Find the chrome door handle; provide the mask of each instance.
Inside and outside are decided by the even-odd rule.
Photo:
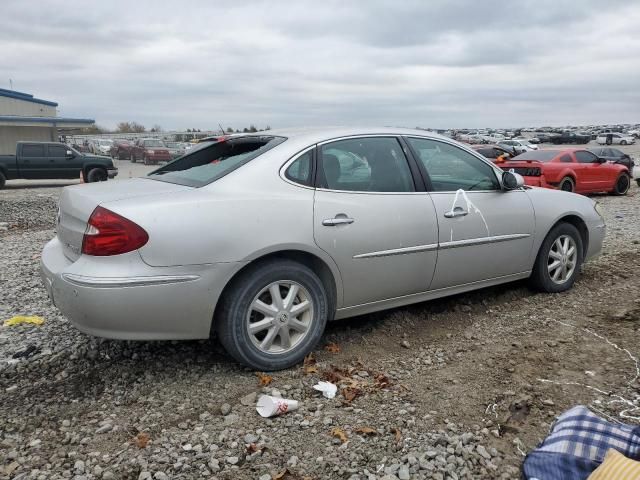
[[[322,221],[322,225],[327,226],[334,226],[353,223],[355,221],[353,218],[343,217],[334,217],[336,218],[326,219]]]
[[[468,215],[468,211],[465,210],[460,207],[457,207],[453,209],[453,210],[445,212],[444,215],[447,218],[453,218],[460,217]]]

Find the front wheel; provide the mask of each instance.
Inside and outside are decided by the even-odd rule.
[[[616,181],[614,189],[612,193],[615,195],[620,196],[626,195],[630,187],[631,181],[630,176],[626,173],[621,173]]]
[[[288,368],[302,361],[321,339],[327,320],[329,309],[327,293],[322,283],[314,272],[304,265],[288,260],[272,260],[260,264],[246,271],[230,285],[222,299],[216,314],[215,327],[220,341],[230,355],[239,362],[256,369],[270,371]]]
[[[88,183],[90,183],[106,181],[108,177],[107,174],[106,170],[102,168],[94,168],[88,171],[87,178]]]
[[[560,190],[570,192],[574,192],[575,190],[575,184],[574,180],[570,177],[567,176],[562,179],[560,183]]]
[[[636,178],[636,182],[638,186],[639,188],[640,186],[640,178],[638,178],[637,180]]]
[[[570,289],[574,284],[583,260],[583,248],[582,239],[576,227],[568,223],[560,223],[550,231],[540,248],[530,279],[533,286],[540,291],[551,293],[557,293]]]
[[[131,163],[135,163],[136,162],[136,158],[134,153],[131,153],[130,155],[130,159]]]
[[[0,172],[0,189],[1,189],[5,186],[6,180],[6,178],[2,172]]]

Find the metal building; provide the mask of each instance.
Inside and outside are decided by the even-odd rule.
[[[56,116],[57,103],[37,98],[30,94],[0,88],[0,155],[15,154],[16,145],[17,141],[58,141],[59,134],[77,132],[82,128],[93,125],[96,121],[92,119],[64,118]]]

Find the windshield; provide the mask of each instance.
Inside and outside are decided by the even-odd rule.
[[[163,143],[159,140],[145,140],[143,143],[145,147],[164,147]]]
[[[98,141],[99,145],[104,146],[108,146],[112,144],[114,142],[111,140],[100,140]]]
[[[186,155],[152,172],[148,175],[151,179],[195,187],[200,187],[211,183],[245,164],[286,140],[282,137],[264,136],[248,136],[246,137],[237,137],[213,143],[204,143],[201,148],[193,149]]]

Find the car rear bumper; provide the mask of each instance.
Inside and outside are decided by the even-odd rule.
[[[112,179],[118,175],[118,169],[116,168],[112,168],[114,169],[109,169],[107,170],[108,178]]]
[[[144,263],[137,251],[113,257],[100,257],[82,256],[74,262],[64,255],[62,244],[56,237],[45,246],[41,258],[41,273],[43,284],[56,307],[82,332],[101,337],[117,339],[136,340],[198,339],[209,337],[214,309],[223,287],[241,265],[233,263],[172,267],[151,267]]]
[[[586,252],[584,260],[587,261],[597,256],[601,253],[603,243],[606,233],[606,226],[604,220],[602,218],[596,222],[590,223],[588,226],[589,236],[587,252]]]

